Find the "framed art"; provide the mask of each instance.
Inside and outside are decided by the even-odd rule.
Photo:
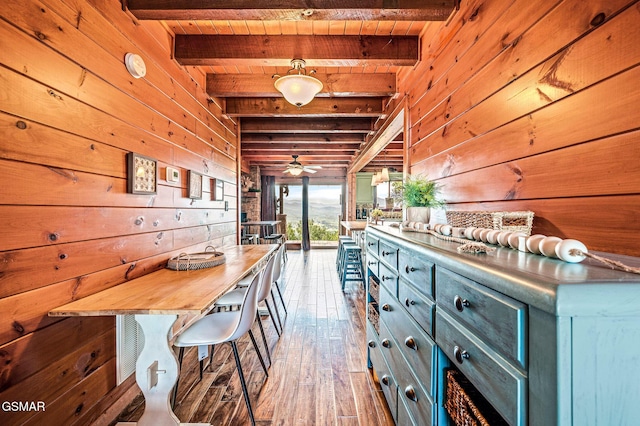
[[[202,174],[190,170],[188,174],[188,198],[195,199],[202,199],[203,187],[203,178]]]
[[[127,155],[127,192],[134,194],[157,194],[157,160],[136,153],[130,152]]]
[[[222,201],[224,198],[224,181],[223,181],[219,179],[212,179],[213,197],[211,198],[215,201]]]

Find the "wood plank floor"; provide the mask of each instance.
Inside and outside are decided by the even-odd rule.
[[[279,339],[269,317],[262,317],[271,350],[272,363],[267,379],[247,336],[240,340],[241,360],[247,381],[257,425],[393,425],[392,419],[379,386],[366,366],[365,298],[363,286],[358,282],[350,282],[342,293],[335,266],[336,249],[317,249],[306,252],[290,250],[281,282],[285,283],[284,296],[288,311],[283,334]],[[206,367],[203,380],[199,381],[195,349],[186,351],[175,411],[181,422],[204,422],[216,425],[250,425],[230,345],[226,344],[216,347],[212,371]],[[144,403],[140,396],[120,416],[119,421],[135,421],[141,415]],[[259,331],[256,324],[253,331],[259,341]]]

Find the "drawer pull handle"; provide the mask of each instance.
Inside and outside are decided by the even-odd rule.
[[[470,356],[467,351],[463,350],[458,346],[455,346],[454,349],[453,353],[456,360],[459,364],[463,363],[465,359],[469,359],[471,357]]]
[[[368,242],[367,245],[369,246],[373,246],[377,243],[373,242]]]
[[[371,349],[372,348],[376,347],[376,344],[374,340],[370,340],[368,343],[368,345]]]
[[[411,400],[415,402],[419,401],[418,400],[418,398],[414,388],[412,387],[414,386],[407,386],[404,391],[406,396]]]
[[[391,254],[393,253],[390,251],[382,251],[382,256],[392,255]]]
[[[383,347],[388,348],[390,348],[391,344],[390,346],[390,341],[387,339],[383,339],[381,343]]]
[[[389,386],[390,384],[390,380],[388,375],[384,375],[381,379],[382,384],[386,385],[384,386]]]
[[[383,310],[387,312],[390,312],[392,310],[390,305],[388,304],[384,304],[382,307]]]
[[[462,312],[463,312],[464,308],[466,307],[470,307],[470,303],[467,299],[463,299],[459,296],[457,294],[454,298],[454,305],[457,311]]]
[[[368,265],[374,265],[378,262],[375,261],[368,261]]]
[[[417,351],[419,349],[415,340],[412,336],[408,336],[405,340],[404,342],[406,346],[413,350]]]
[[[382,278],[381,276],[382,281],[391,280],[394,278],[392,277],[388,277],[383,275]]]
[[[408,266],[407,264],[405,267],[405,270],[407,274],[408,274],[417,270],[416,268]]]
[[[414,305],[417,303],[413,300],[408,299],[410,298],[406,298],[405,301],[405,305],[408,307],[410,307],[410,305]]]

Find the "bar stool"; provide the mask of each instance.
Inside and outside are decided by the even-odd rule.
[[[354,242],[352,238],[350,236],[346,236],[342,235],[344,236],[339,236],[339,240],[337,252],[336,257],[336,269],[339,270],[339,265],[340,265],[343,248],[343,244],[346,242]]]
[[[252,425],[256,424],[251,406],[247,387],[240,360],[239,352],[236,341],[248,332],[266,376],[268,377],[268,373],[252,332],[251,327],[256,318],[258,302],[258,293],[260,286],[261,277],[264,271],[254,277],[244,296],[240,309],[236,311],[215,312],[202,318],[194,323],[176,338],[174,345],[180,348],[179,361],[181,363],[185,347],[202,346],[212,346],[222,343],[229,342],[232,347],[244,397]],[[178,381],[176,383],[172,400],[174,404],[177,393]],[[213,359],[213,347],[209,358]]]
[[[356,242],[352,240],[344,240],[339,247],[338,252],[338,257],[337,270],[339,275],[343,275],[342,274],[344,268],[345,258],[345,249],[348,247],[357,246]]]
[[[365,277],[361,254],[362,250],[355,242],[353,245],[345,245],[344,248],[343,263],[342,267],[341,280],[342,289],[344,292],[345,286],[347,281],[360,281],[365,285]],[[356,278],[349,278],[354,276]]]

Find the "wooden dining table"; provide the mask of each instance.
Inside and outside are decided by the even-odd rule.
[[[171,344],[173,327],[179,315],[191,315],[194,320],[207,314],[222,295],[234,287],[242,278],[266,263],[266,259],[278,248],[276,244],[262,245],[242,245],[219,248],[226,256],[225,264],[205,269],[181,271],[162,269],[64,305],[50,311],[49,316],[61,317],[134,315],[144,334],[145,340],[144,347],[136,362],[136,381],[145,398],[145,410],[137,424],[141,426],[180,425],[179,420],[172,411],[169,396],[179,374],[179,365]]]

